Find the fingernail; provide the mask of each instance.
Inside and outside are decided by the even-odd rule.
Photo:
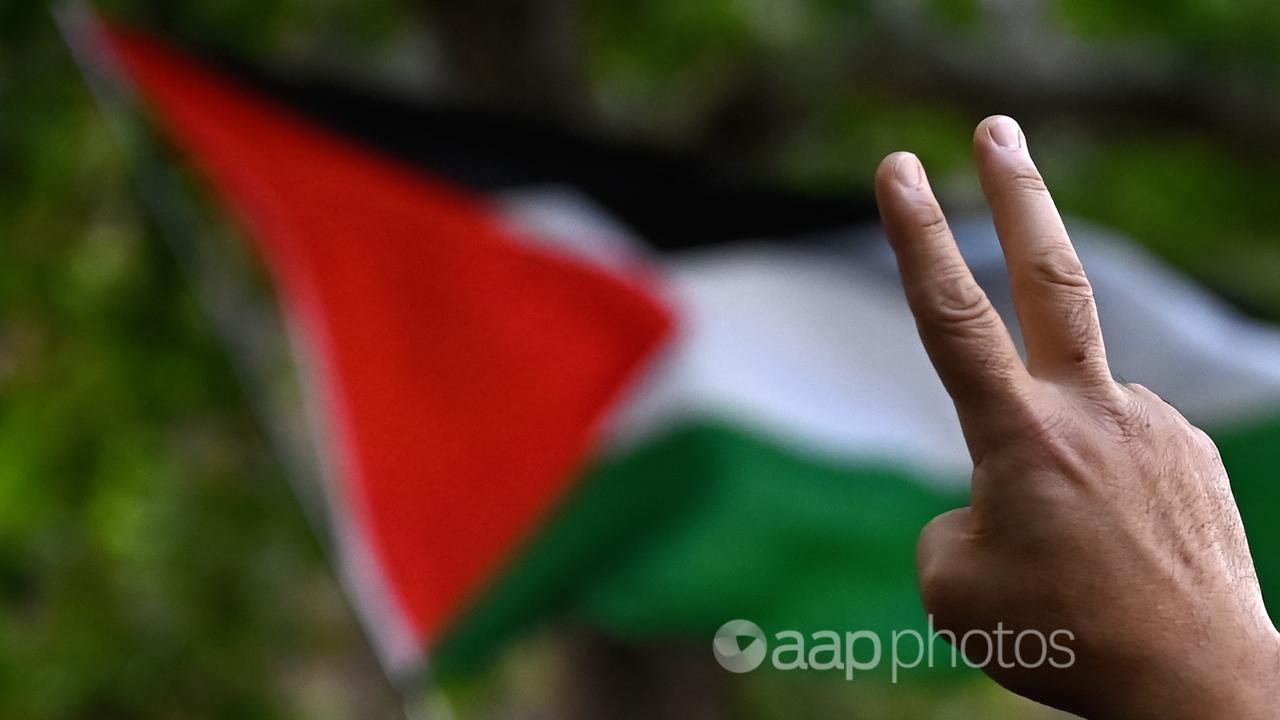
[[[895,174],[899,182],[909,188],[915,189],[922,186],[924,178],[923,169],[917,157],[910,153],[901,153],[897,159],[894,166]]]
[[[992,139],[997,145],[1009,149],[1017,149],[1021,147],[1021,132],[1016,122],[1007,116],[997,116],[988,123],[988,131]]]

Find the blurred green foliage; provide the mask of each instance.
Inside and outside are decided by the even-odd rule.
[[[0,396],[0,718],[375,717],[390,701],[329,572],[249,413],[220,346],[169,253],[142,210],[124,158],[90,99],[43,3],[0,4]],[[222,32],[265,44],[270,38],[262,23],[288,29],[288,8],[243,2],[233,14],[210,2],[184,6]]]
[[[7,0],[0,4],[0,478],[0,716],[25,718],[368,717],[393,713],[394,705],[245,403],[216,337],[134,193],[128,166],[93,104],[42,2]],[[1280,317],[1280,143],[1264,130],[1280,94],[1280,6],[1272,2],[1064,0],[1045,4],[1053,28],[1088,51],[1120,48],[1160,59],[1165,100],[1127,105],[1123,92],[1099,99],[1080,92],[1047,104],[1025,90],[994,91],[974,82],[953,92],[911,82],[930,71],[919,42],[985,43],[998,3],[952,0],[889,3],[866,0],[583,0],[592,88],[601,121],[621,132],[716,148],[740,168],[813,187],[866,193],[875,163],[888,151],[907,147],[920,153],[955,207],[977,207],[968,157],[969,130],[986,112],[1017,110],[1064,210],[1125,231],[1188,272],[1270,317]],[[112,0],[104,10],[169,26],[181,35],[260,56],[370,55],[400,40],[426,14],[414,4],[349,0]],[[814,689],[804,705],[820,715],[860,708],[871,717],[926,713],[918,697],[952,707],[989,708],[986,685],[959,698],[940,690],[915,696],[859,690],[845,706]],[[786,717],[792,708],[768,688],[748,690],[755,716]]]

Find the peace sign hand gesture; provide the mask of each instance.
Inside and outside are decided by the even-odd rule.
[[[922,598],[937,627],[959,635],[975,629],[1000,638],[995,629],[1071,632],[1074,661],[1068,668],[988,662],[983,669],[1003,686],[1033,699],[1095,718],[1259,718],[1280,716],[1280,639],[1266,612],[1230,484],[1213,442],[1152,392],[1138,385],[1119,385],[1110,374],[1091,286],[1016,122],[996,115],[979,124],[973,141],[981,180],[1006,258],[1028,358],[1023,363],[1005,326],[963,260],[918,159],[905,152],[885,158],[876,175],[877,198],[921,339],[956,408],[974,465],[971,505],[939,516],[924,528],[918,544],[917,567]]]

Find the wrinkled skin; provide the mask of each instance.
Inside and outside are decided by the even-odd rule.
[[[960,634],[972,630],[1070,630],[1071,666],[1003,667],[993,661],[983,667],[999,684],[1029,698],[1092,718],[1226,718],[1242,720],[1280,716],[1280,638],[1267,615],[1229,481],[1213,442],[1146,387],[1116,383],[1110,372],[1089,282],[1016,122],[998,115],[980,123],[974,135],[975,155],[1009,270],[1028,360],[1021,360],[1005,327],[962,259],[918,160],[907,152],[889,155],[876,173],[877,199],[923,343],[956,407],[974,465],[971,506],[938,516],[922,530],[916,566],[923,603],[938,627]]]

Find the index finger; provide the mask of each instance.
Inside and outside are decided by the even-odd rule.
[[[1021,406],[1031,381],[1004,323],[975,279],[960,253],[918,159],[908,153],[894,153],[882,162],[876,174],[876,194],[885,230],[894,249],[907,299],[928,355],[956,405],[972,449],[974,428]]]

